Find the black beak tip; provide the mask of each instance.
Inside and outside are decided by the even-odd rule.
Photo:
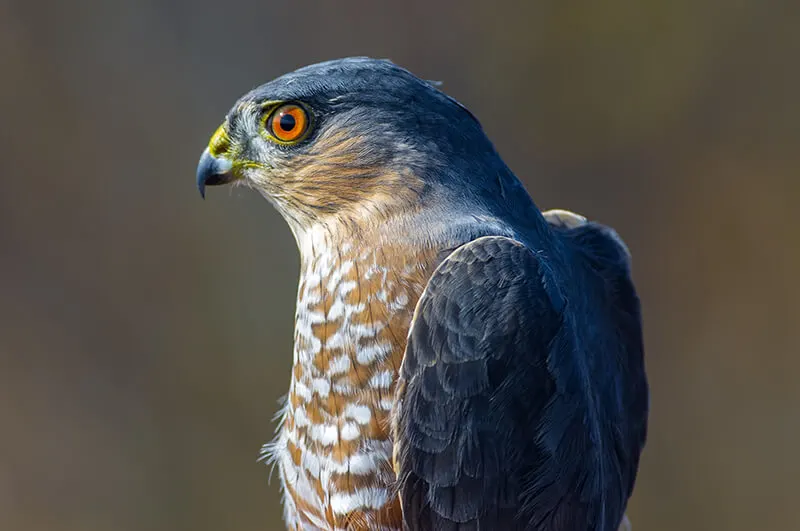
[[[198,163],[196,175],[196,183],[200,194],[203,199],[205,198],[205,189],[207,185],[218,185],[230,182],[234,178],[230,172],[231,168],[231,164],[228,160],[216,158],[210,154],[208,150],[205,150],[202,155]]]

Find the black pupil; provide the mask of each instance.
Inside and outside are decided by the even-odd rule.
[[[291,131],[295,128],[296,124],[296,120],[292,115],[288,114],[283,114],[280,118],[279,125],[282,130],[287,132]]]

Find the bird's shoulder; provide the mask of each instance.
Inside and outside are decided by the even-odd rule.
[[[508,283],[524,284],[536,289],[539,296],[550,306],[557,311],[562,307],[564,302],[555,279],[557,273],[548,253],[531,245],[512,235],[498,234],[489,234],[476,237],[452,249],[448,250],[428,281],[424,295],[433,296],[434,290],[456,277],[457,284],[448,288],[465,287],[491,289],[502,288]],[[455,289],[445,295],[449,297],[476,297],[475,293],[470,293],[463,289]],[[501,279],[505,281],[498,284]]]

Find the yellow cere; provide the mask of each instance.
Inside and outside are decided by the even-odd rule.
[[[230,148],[230,139],[225,129],[225,124],[223,123],[214,133],[210,139],[208,149],[211,156],[218,157],[227,153]]]

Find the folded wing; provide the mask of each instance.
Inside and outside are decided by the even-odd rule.
[[[625,434],[614,434],[616,427],[598,426],[606,420],[590,405],[595,395],[583,385],[576,365],[579,354],[571,340],[569,307],[549,269],[547,259],[514,240],[503,237],[483,237],[458,248],[437,268],[416,308],[403,364],[393,425],[396,469],[406,529],[428,530],[529,529],[561,531],[614,530],[621,521],[632,484]],[[619,385],[625,386],[625,374],[619,375]]]

